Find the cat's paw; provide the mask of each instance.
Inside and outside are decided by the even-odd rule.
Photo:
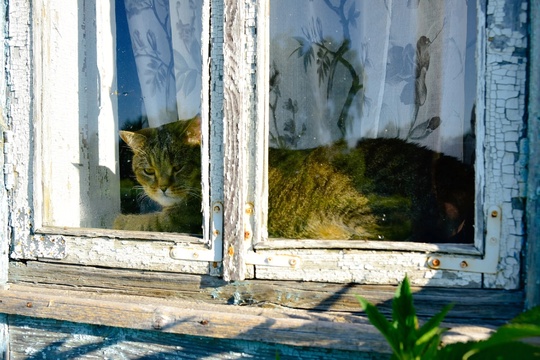
[[[162,229],[160,222],[162,215],[161,213],[153,213],[149,214],[132,214],[126,215],[122,214],[118,215],[114,222],[113,227],[118,230],[141,231],[168,231]]]
[[[140,231],[144,231],[149,230],[147,222],[143,215],[129,215],[119,214],[115,220],[113,226],[114,229],[121,230]]]
[[[119,230],[130,230],[127,228],[129,221],[129,216],[127,215],[119,214],[114,221],[113,228]]]

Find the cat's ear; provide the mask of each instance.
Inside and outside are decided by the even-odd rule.
[[[144,135],[138,134],[134,132],[121,130],[120,132],[120,136],[129,147],[134,151],[139,151],[143,149],[146,144],[146,138]]]
[[[188,121],[187,126],[184,133],[185,135],[185,140],[187,144],[192,145],[200,145],[201,143],[201,118],[199,114],[192,119]]]

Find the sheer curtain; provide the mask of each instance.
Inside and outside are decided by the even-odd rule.
[[[364,137],[400,137],[463,159],[467,145],[464,138],[472,134],[471,115],[476,94],[475,50],[476,28],[475,2],[464,0],[432,1],[424,0],[387,0],[383,1],[337,0],[303,0],[299,1],[271,0],[271,35],[270,134],[271,146],[297,148],[313,147],[343,138],[353,143]]]
[[[202,1],[188,0],[125,0],[125,5],[131,39],[143,100],[144,110],[141,112],[147,116],[149,126],[154,127],[181,119],[190,118],[200,112],[201,72],[201,25]]]

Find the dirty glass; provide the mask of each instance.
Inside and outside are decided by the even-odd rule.
[[[51,59],[44,67],[42,95],[44,145],[39,148],[38,156],[43,159],[40,184],[43,194],[43,225],[71,228],[101,228],[140,231],[159,231],[197,234],[202,232],[201,199],[200,101],[201,93],[201,3],[188,0],[116,0],[109,3],[67,2],[63,11],[77,16],[56,18],[54,31],[44,33],[50,37]]]
[[[460,243],[472,243],[474,222],[474,191],[476,67],[475,60],[476,38],[476,1],[448,1],[270,0],[269,81],[269,150],[268,173],[269,190],[268,229],[270,237],[296,239],[351,239]]]
[[[201,73],[202,69],[201,50],[202,2],[187,0],[166,1],[162,0],[116,0],[117,79],[120,181],[120,213],[112,224],[115,229],[196,233],[200,233],[202,221],[201,212],[200,121]]]

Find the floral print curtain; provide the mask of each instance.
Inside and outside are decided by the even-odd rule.
[[[200,112],[201,80],[202,65],[201,60],[201,25],[202,1],[192,0],[125,0],[125,7],[136,65],[143,99],[144,111],[150,127],[154,127],[181,119],[190,118]]]
[[[270,22],[270,142],[272,147],[305,148],[329,143],[344,138],[353,143],[364,137],[399,137],[463,159],[474,145],[468,139],[474,137],[472,117],[476,88],[475,46],[476,40],[476,2],[464,0],[430,1],[426,0],[382,0],[378,1],[358,0],[270,0],[271,17]]]

